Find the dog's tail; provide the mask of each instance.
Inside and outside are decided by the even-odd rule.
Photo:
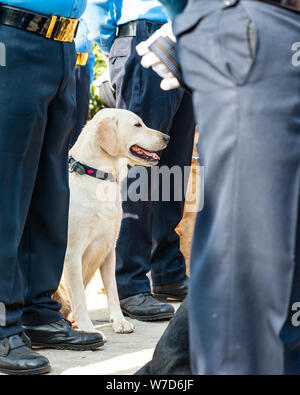
[[[62,305],[61,309],[61,313],[63,314],[65,318],[69,318],[70,315],[72,311],[71,304],[69,299],[68,294],[66,290],[62,284],[60,284],[59,288],[53,296],[53,299],[60,303]]]

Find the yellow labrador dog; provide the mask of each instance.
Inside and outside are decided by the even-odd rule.
[[[70,186],[71,197],[70,206],[68,245],[61,284],[55,298],[62,302],[63,312],[67,317],[72,311],[72,317],[78,324],[80,330],[96,332],[89,316],[85,296],[85,289],[99,268],[107,295],[109,312],[114,331],[118,333],[130,333],[134,331],[133,326],[125,320],[120,308],[115,275],[115,248],[119,234],[122,217],[121,182],[127,174],[128,165],[138,165],[149,166],[156,165],[160,158],[156,152],[163,150],[169,142],[169,136],[152,129],[147,128],[140,118],[133,113],[125,110],[106,109],[99,112],[88,124],[84,129],[77,142],[70,152],[71,161]]]

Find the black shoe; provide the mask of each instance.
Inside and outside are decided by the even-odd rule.
[[[54,349],[63,350],[85,351],[86,350],[95,350],[104,345],[104,340],[100,333],[90,333],[74,330],[70,322],[65,319],[63,319],[55,323],[38,326],[23,326],[26,334],[30,338],[33,347]]]
[[[176,301],[181,302],[185,299],[188,294],[188,291],[189,279],[187,276],[185,279],[179,282],[161,286],[153,286],[153,296],[159,300],[164,302],[171,301]]]
[[[0,372],[9,375],[39,375],[49,373],[51,369],[49,361],[47,359],[31,349],[30,340],[23,334],[19,335],[16,335],[0,340]]]
[[[150,294],[141,294],[129,297],[120,301],[121,308],[124,314],[125,315],[137,320],[144,321],[167,320],[172,319],[175,313],[175,309],[171,305],[160,302],[156,299]]]

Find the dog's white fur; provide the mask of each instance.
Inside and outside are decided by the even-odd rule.
[[[116,178],[116,182],[104,181],[75,173],[70,173],[70,190],[71,194],[70,205],[68,244],[63,274],[61,284],[55,298],[62,302],[64,315],[68,315],[72,310],[72,317],[78,324],[79,329],[90,332],[96,332],[89,316],[85,296],[85,288],[99,268],[107,295],[110,318],[114,331],[118,333],[130,333],[134,331],[133,325],[125,320],[120,307],[115,276],[115,249],[120,229],[122,217],[121,188],[122,179],[127,175],[128,164],[147,166],[157,164],[137,157],[131,153],[131,147],[137,145],[151,152],[163,150],[167,145],[164,134],[146,127],[140,118],[131,112],[123,110],[105,110],[100,112],[87,124],[74,147],[70,150],[70,155],[76,160],[88,166],[110,173]]]

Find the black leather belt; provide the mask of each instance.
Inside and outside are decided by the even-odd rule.
[[[137,34],[137,28],[139,23],[144,22],[145,24],[145,30],[143,30],[143,33],[146,33],[148,37],[149,36],[150,36],[164,24],[162,23],[152,22],[144,20],[140,20],[136,21],[132,21],[122,25],[118,26],[116,34],[117,37],[135,37]]]
[[[79,23],[79,20],[59,17],[53,15],[49,17],[19,8],[8,6],[0,4],[0,24],[31,32],[56,41],[67,42],[72,42],[76,35]]]

